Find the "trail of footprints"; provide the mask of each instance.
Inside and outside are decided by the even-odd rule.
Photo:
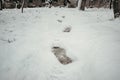
[[[67,56],[66,52],[67,52],[64,48],[57,46],[53,46],[52,48],[52,52],[56,57],[61,64],[66,65],[73,62],[73,60],[69,57]],[[69,25],[70,26],[66,26],[63,30],[63,32],[67,33],[71,31],[72,27]],[[58,22],[60,22],[59,20]]]
[[[67,56],[66,54],[66,50],[65,49],[58,46],[54,46],[53,48],[52,46],[52,51],[60,63],[64,65],[71,63],[72,63],[72,59]]]

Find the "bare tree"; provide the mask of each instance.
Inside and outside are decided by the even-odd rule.
[[[24,3],[25,5],[25,0],[23,0],[22,5],[21,9],[22,7],[21,11],[23,14]]]
[[[70,0],[64,0],[63,2],[65,7],[66,6],[68,5],[66,4],[71,4]]]
[[[83,10],[84,12],[86,4],[86,0],[82,0],[80,8],[80,10]]]
[[[112,6],[113,1],[111,0],[110,1],[110,8],[111,10]]]
[[[113,2],[113,6],[114,18],[116,18],[120,17],[120,1],[118,0],[114,0]]]
[[[79,10],[81,5],[82,0],[78,0],[78,3],[77,3]]]
[[[0,0],[0,9],[1,11],[3,6],[2,5],[2,0]]]

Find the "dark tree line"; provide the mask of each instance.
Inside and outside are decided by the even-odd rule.
[[[87,3],[85,2],[90,1],[94,1],[95,4],[96,2],[95,6],[97,4],[99,7],[100,3],[109,3],[110,9],[112,8],[112,4],[113,6],[114,18],[120,17],[120,0],[82,0],[80,8],[80,10],[83,10],[84,11],[86,6],[88,5],[86,5]]]
[[[104,6],[104,7],[107,6],[108,8],[108,5],[110,9],[113,8],[114,18],[120,17],[120,0],[81,0],[81,1],[80,5],[81,3],[80,10],[83,10],[84,12],[85,8],[85,7],[90,8],[97,7],[98,8]],[[23,7],[26,7],[28,5],[26,1],[30,1],[32,4],[33,1],[37,1],[35,0],[11,0],[15,2],[16,2],[17,6],[17,8],[21,8],[22,6],[22,13],[23,11]],[[61,0],[62,1],[63,1],[64,6],[65,6],[68,4],[66,3],[71,4],[71,1],[69,0]],[[0,0],[0,10],[2,10],[4,5],[3,2],[3,0]],[[52,0],[58,2],[58,4],[60,0],[54,0]],[[46,0],[39,0],[43,2]],[[40,4],[41,6],[41,3]]]

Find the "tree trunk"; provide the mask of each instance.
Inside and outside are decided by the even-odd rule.
[[[120,17],[120,1],[118,0],[114,0],[113,2],[113,6],[114,18],[116,18]]]
[[[84,12],[86,4],[86,0],[82,0],[80,8],[80,10],[83,10]]]
[[[1,11],[3,6],[2,5],[2,0],[0,0],[0,9]]]
[[[25,1],[23,0],[22,4],[22,8],[21,12],[23,13],[23,9],[24,7]]]
[[[68,0],[64,0],[64,6],[67,6],[67,3],[71,4],[69,3],[72,3]]]
[[[110,10],[112,7],[112,2],[113,4],[112,0],[110,0]]]
[[[80,10],[82,0],[78,0],[78,7]]]

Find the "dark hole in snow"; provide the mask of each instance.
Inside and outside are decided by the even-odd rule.
[[[62,18],[65,18],[65,16],[62,16]]]
[[[64,65],[71,63],[72,63],[72,59],[67,56],[66,54],[66,50],[63,48],[57,47],[59,46],[54,46],[53,48],[52,46],[52,51],[60,63]]]
[[[56,46],[54,47],[53,48],[53,49],[57,49],[60,48]]]
[[[62,23],[62,20],[56,20],[60,23]]]

